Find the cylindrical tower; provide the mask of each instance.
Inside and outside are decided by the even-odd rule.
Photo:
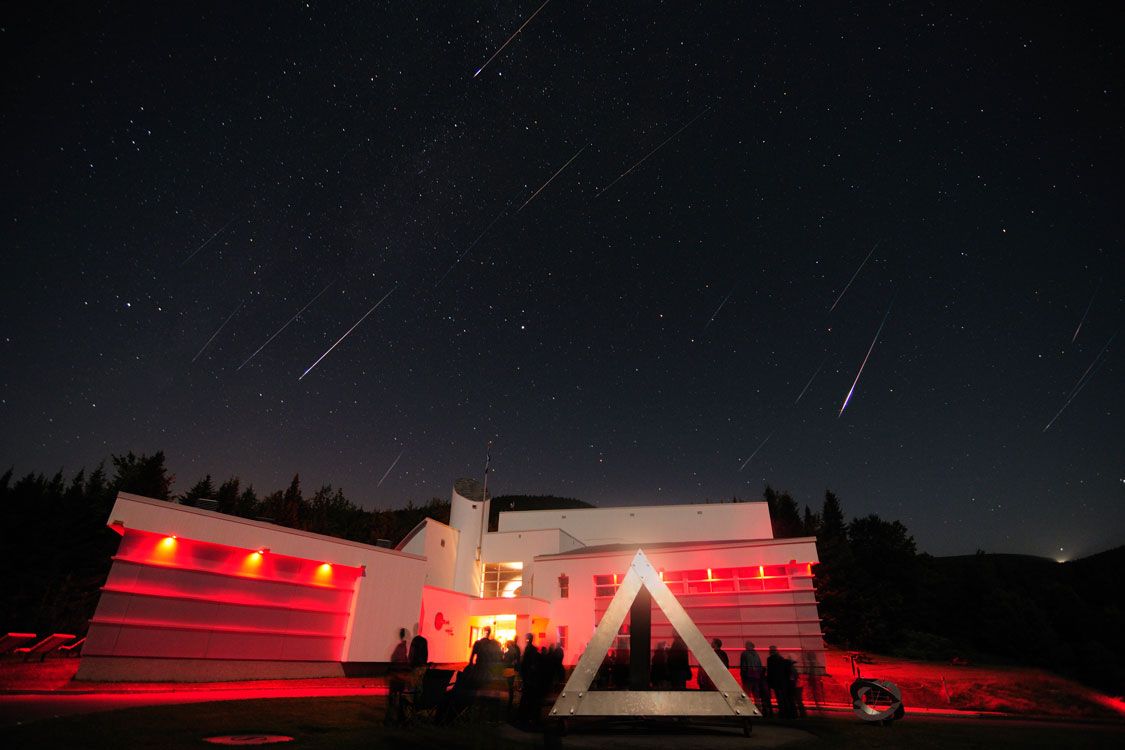
[[[451,497],[450,526],[458,530],[458,543],[454,577],[454,590],[480,597],[482,591],[482,571],[479,550],[483,534],[486,530],[490,501],[485,495],[484,489],[478,481],[468,478],[462,478],[455,482]]]

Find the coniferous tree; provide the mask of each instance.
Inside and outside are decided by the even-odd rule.
[[[151,456],[134,455],[131,451],[124,456],[111,456],[115,471],[113,484],[116,490],[164,500],[170,499],[174,476],[168,473],[165,463],[164,451],[159,451]]]
[[[779,493],[767,484],[763,491],[763,495],[769,509],[774,538],[789,538],[801,536],[803,532],[803,524],[797,504],[787,491]]]
[[[218,511],[229,514],[236,514],[236,509],[238,505],[240,493],[240,480],[236,477],[231,477],[222,484],[216,492],[214,498],[218,503]]]
[[[204,478],[200,480],[187,491],[181,498],[181,502],[186,505],[192,506],[196,505],[196,501],[203,499],[215,499],[216,492],[211,479],[211,475],[207,474]]]
[[[820,528],[817,540],[819,563],[814,570],[814,582],[826,641],[838,645],[853,645],[857,635],[857,619],[863,615],[857,611],[852,595],[852,582],[855,576],[855,566],[848,539],[847,528],[839,501],[835,494],[826,490],[824,503],[820,515]]]

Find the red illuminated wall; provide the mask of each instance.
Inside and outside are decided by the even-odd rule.
[[[84,655],[98,656],[300,661],[341,661],[354,590],[363,569],[313,560],[125,529],[84,646]]]
[[[736,654],[742,651],[745,640],[754,641],[756,651],[766,652],[772,644],[784,652],[815,651],[818,663],[823,664],[823,647],[813,585],[812,563],[795,563],[790,564],[672,571],[660,571],[664,582],[707,638],[721,638],[725,652]],[[595,621],[600,622],[624,574],[595,575]],[[659,641],[671,642],[675,632],[662,612],[654,603],[652,617],[652,640],[654,648]]]

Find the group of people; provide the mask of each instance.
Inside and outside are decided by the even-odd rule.
[[[803,718],[808,714],[804,702],[804,689],[801,672],[797,668],[796,662],[781,655],[776,646],[769,646],[769,655],[764,666],[752,641],[745,641],[745,648],[740,657],[739,671],[744,690],[755,699],[764,718],[773,718],[775,701],[779,718]],[[815,704],[819,707],[823,700],[819,672],[811,653],[805,652],[804,676]]]
[[[543,648],[535,646],[535,636],[528,632],[523,649],[512,639],[502,646],[492,636],[491,628],[486,626],[473,646],[468,664],[455,683],[455,691],[467,701],[479,697],[492,686],[507,684],[509,716],[525,726],[538,725],[546,696],[566,680],[562,649],[553,644]],[[747,641],[739,659],[739,674],[744,690],[754,699],[765,718],[778,717],[788,719],[805,717],[804,686],[808,687],[817,707],[823,702],[818,668],[811,653],[805,652],[804,679],[794,660],[782,656],[776,646],[771,645],[764,665],[752,641]],[[402,719],[402,694],[411,685],[418,685],[429,661],[427,640],[418,633],[408,645],[406,628],[399,630],[399,640],[391,656],[387,720]],[[692,676],[688,647],[677,634],[670,644],[658,643],[652,656],[650,682],[655,690],[685,690]],[[620,649],[608,653],[597,680],[600,688],[625,688],[629,682],[629,651]],[[721,640],[716,638],[711,641],[712,648],[724,666],[729,669],[730,663]],[[714,690],[715,685],[701,668],[698,681],[700,690]],[[517,684],[521,698],[516,705]]]
[[[474,643],[468,664],[463,675],[480,690],[498,676],[506,680],[508,691],[508,711],[518,723],[530,726],[539,723],[542,705],[548,693],[564,680],[563,651],[556,643],[543,648],[537,647],[533,633],[526,634],[523,650],[514,640],[507,641],[502,650],[499,643],[491,637],[491,628],[486,626],[482,631],[482,637]],[[520,696],[518,707],[515,702],[518,683]]]

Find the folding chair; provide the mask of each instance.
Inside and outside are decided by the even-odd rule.
[[[86,636],[70,644],[60,646],[58,649],[59,653],[64,656],[71,656],[76,657],[80,655],[83,646],[86,640]]]
[[[30,660],[32,656],[40,656],[40,661],[44,661],[47,655],[66,642],[72,640],[76,637],[71,634],[61,634],[57,633],[45,638],[32,646],[15,649],[13,653],[24,657],[25,662]]]
[[[450,682],[454,674],[454,670],[428,668],[422,675],[421,684],[416,686],[415,690],[404,694],[403,698],[406,717],[404,721],[408,724],[418,717],[424,717],[432,722],[436,721],[437,715],[447,698]]]
[[[16,633],[10,632],[0,637],[0,655],[7,654],[17,647],[29,641],[33,641],[37,635],[33,633]]]

